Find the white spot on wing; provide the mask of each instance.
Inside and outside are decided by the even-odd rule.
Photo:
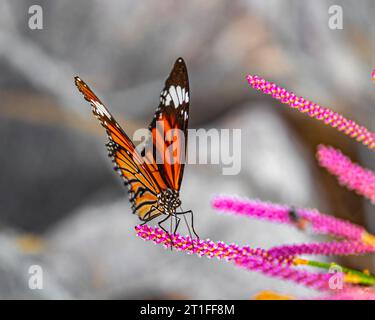
[[[96,101],[92,100],[92,102],[95,106],[96,107],[96,111],[102,116],[106,116],[109,119],[111,119],[111,116],[108,111],[103,105]]]
[[[171,97],[169,93],[166,97],[166,100],[165,105],[168,106],[170,105]]]
[[[175,106],[176,109],[179,105],[179,103],[175,87],[173,86],[172,85],[169,89],[169,92],[172,98],[173,102]]]
[[[182,91],[180,86],[177,86],[177,93],[179,101],[179,104],[182,104],[183,102]]]
[[[182,100],[185,101],[185,88],[183,88],[182,91]]]
[[[188,103],[189,101],[189,92],[186,92],[185,102]]]

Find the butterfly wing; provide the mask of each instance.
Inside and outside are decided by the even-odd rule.
[[[75,76],[75,84],[86,100],[91,104],[93,114],[97,117],[101,124],[106,130],[109,141],[106,145],[110,156],[116,165],[115,168],[123,178],[125,183],[128,187],[130,200],[132,204],[133,213],[138,214],[139,218],[146,221],[150,220],[162,214],[157,208],[157,196],[161,190],[167,188],[163,181],[156,181],[153,177],[151,170],[155,165],[151,163],[145,163],[132,142],[108,110],[83,80]]]
[[[187,134],[189,111],[189,101],[190,95],[187,69],[184,60],[178,57],[171,72],[160,95],[160,102],[149,128],[151,132],[150,144],[152,140],[153,148],[149,148],[146,143],[144,147],[140,153],[151,162],[156,163],[162,179],[168,187],[178,191],[180,188],[184,170],[184,166],[187,142]]]

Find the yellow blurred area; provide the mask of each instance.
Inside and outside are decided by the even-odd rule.
[[[26,253],[33,254],[37,254],[42,252],[46,249],[46,245],[47,246],[45,242],[42,238],[32,234],[24,234],[24,235],[17,237],[15,241],[19,249]]]
[[[280,294],[276,292],[272,291],[261,291],[252,298],[255,300],[295,300],[295,298],[293,296]]]

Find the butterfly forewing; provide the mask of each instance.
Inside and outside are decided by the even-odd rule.
[[[145,163],[132,142],[108,110],[99,99],[85,83],[79,77],[75,77],[75,83],[79,90],[84,96],[87,101],[91,104],[93,113],[99,120],[101,124],[106,130],[109,141],[107,147],[110,155],[116,164],[116,168],[123,178],[129,189],[129,195],[132,206],[133,212],[138,214],[139,218],[143,220],[149,220],[161,214],[157,207],[157,196],[161,190],[166,188],[165,184],[155,180],[151,171],[155,164],[151,163]]]
[[[189,111],[189,102],[190,96],[188,75],[185,63],[182,58],[178,58],[175,63],[171,72],[160,95],[160,102],[153,119],[149,127],[152,135],[151,140],[153,145],[152,149],[145,147],[142,153],[148,159],[153,159],[149,162],[157,163],[158,169],[166,185],[170,188],[179,191],[183,175],[187,142],[187,134]]]

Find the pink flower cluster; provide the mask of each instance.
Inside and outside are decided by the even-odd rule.
[[[329,172],[337,177],[340,184],[348,188],[369,199],[375,205],[375,172],[363,168],[359,165],[354,163],[347,157],[338,150],[331,147],[320,145],[317,152],[317,158],[321,166],[326,168]]]
[[[211,258],[215,257],[219,259],[223,259],[227,261],[231,261],[236,264],[249,270],[256,271],[274,277],[295,282],[315,289],[324,290],[329,290],[328,284],[331,274],[323,273],[315,273],[297,269],[292,266],[292,257],[274,257],[270,255],[264,249],[253,249],[249,247],[241,247],[235,244],[228,245],[222,242],[214,242],[208,239],[204,240],[191,239],[190,237],[184,237],[177,234],[173,235],[167,234],[163,230],[145,225],[141,226],[140,225],[135,227],[138,236],[145,240],[153,241],[155,243],[164,245],[168,247],[172,246],[179,251],[186,251],[191,254],[196,254],[201,257],[204,256]]]
[[[235,244],[228,245],[223,242],[216,242],[209,240],[192,239],[188,236],[184,237],[177,234],[167,234],[159,228],[154,229],[146,225],[142,226],[139,225],[135,227],[138,236],[146,240],[150,240],[158,244],[162,244],[168,247],[172,246],[179,251],[185,251],[190,254],[196,254],[199,256],[205,256],[209,258],[213,258],[224,259],[228,261],[241,257],[251,255],[265,258],[267,255],[266,251],[262,249],[253,249],[249,247],[241,247]],[[281,262],[288,262],[284,258]]]
[[[322,233],[326,233],[348,239],[349,240],[320,243],[315,243],[288,245],[274,247],[268,250],[246,246],[242,247],[235,244],[227,244],[223,242],[215,242],[210,240],[192,239],[188,236],[184,237],[177,234],[169,234],[158,228],[153,228],[146,225],[135,227],[137,235],[143,239],[168,247],[172,247],[178,251],[184,251],[189,254],[195,254],[201,257],[216,258],[231,262],[246,269],[259,272],[269,276],[294,282],[315,289],[323,291],[329,291],[329,284],[332,274],[327,272],[320,273],[308,271],[297,267],[298,265],[321,266],[322,264],[307,260],[299,259],[298,256],[302,254],[319,255],[355,255],[371,253],[375,252],[375,247],[361,242],[365,230],[348,222],[321,214],[317,210],[297,209],[298,214],[309,222],[315,231]],[[213,199],[212,203],[213,207],[222,211],[229,211],[236,214],[266,219],[270,221],[293,224],[288,214],[289,210],[288,206],[277,205],[225,196],[221,196]],[[374,283],[374,279],[365,275],[358,275],[366,282]],[[350,285],[345,283],[344,289]]]
[[[370,132],[367,128],[359,125],[355,122],[328,108],[323,107],[317,104],[298,96],[275,84],[255,75],[248,75],[247,78],[249,85],[255,89],[269,95],[285,104],[289,105],[292,108],[296,108],[301,112],[306,113],[311,117],[321,121],[343,132],[347,135],[366,145],[373,150],[375,149],[375,133]]]

